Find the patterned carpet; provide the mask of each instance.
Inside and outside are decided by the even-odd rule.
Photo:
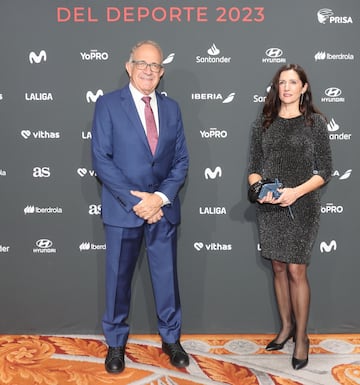
[[[218,384],[243,385],[360,385],[360,335],[339,334],[333,335],[310,335],[310,353],[308,367],[298,371],[293,370],[291,366],[291,357],[293,350],[293,343],[289,341],[281,351],[267,352],[263,348],[274,336],[268,335],[188,335],[182,337],[182,344],[191,356],[190,366],[185,369],[177,369],[171,366],[167,357],[161,350],[159,337],[152,335],[131,335],[126,348],[126,369],[122,374],[110,375],[104,370],[104,359],[107,350],[102,336],[54,336],[32,335],[0,335],[0,384],[15,385],[100,385],[104,384],[149,385],[214,385]]]

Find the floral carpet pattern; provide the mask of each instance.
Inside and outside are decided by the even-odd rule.
[[[190,366],[183,369],[178,369],[171,366],[168,357],[162,352],[160,337],[153,335],[131,335],[126,348],[126,369],[120,374],[108,374],[103,367],[107,349],[102,336],[56,336],[34,335],[0,335],[0,385],[98,385],[109,384],[132,385],[217,385],[223,384],[234,385],[360,385],[360,335],[339,334],[319,335],[310,335],[310,353],[308,367],[298,371],[293,370],[291,366],[291,358],[293,350],[293,343],[289,341],[281,351],[267,352],[264,348],[274,335],[250,335],[186,335],[182,337],[182,344],[190,356]]]

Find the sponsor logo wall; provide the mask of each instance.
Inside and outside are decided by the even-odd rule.
[[[17,332],[101,333],[100,322],[104,306],[104,258],[106,248],[101,219],[100,187],[90,159],[92,114],[97,97],[124,85],[128,81],[124,66],[132,46],[139,40],[150,39],[158,41],[164,50],[165,75],[159,86],[159,91],[177,100],[182,109],[191,160],[188,179],[180,194],[182,202],[182,222],[179,232],[178,264],[184,316],[184,333],[241,333],[274,332],[278,327],[276,307],[271,290],[271,266],[260,258],[254,208],[247,200],[247,161],[250,127],[261,109],[273,74],[284,63],[299,63],[304,67],[310,78],[315,103],[328,118],[328,131],[334,157],[334,170],[332,182],[322,190],[321,225],[309,271],[313,294],[309,332],[360,332],[360,311],[357,305],[360,265],[357,248],[356,224],[360,215],[356,197],[360,187],[356,127],[360,82],[358,74],[359,60],[360,4],[354,1],[316,0],[306,5],[294,5],[285,0],[246,2],[208,0],[201,5],[197,2],[165,1],[152,2],[66,1],[50,2],[43,0],[13,2],[6,0],[0,4],[1,33],[12,38],[0,41],[3,54],[0,75],[0,182],[1,186],[0,279],[2,289],[0,331],[4,333]],[[133,333],[156,332],[156,317],[153,313],[151,287],[143,251],[134,280],[133,302],[130,320]]]

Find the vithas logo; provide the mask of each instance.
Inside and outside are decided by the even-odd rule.
[[[195,249],[195,250],[200,251],[204,249],[204,250],[209,251],[231,251],[232,249],[232,244],[223,244],[218,242],[214,242],[206,244],[205,244],[202,242],[195,242],[193,245]]]
[[[96,176],[96,174],[94,170],[88,170],[85,168],[78,168],[77,170],[77,174],[81,177],[83,177],[87,175],[88,174],[90,176]]]
[[[41,50],[38,54],[34,52],[33,51],[29,53],[29,62],[32,64],[38,64],[42,62],[46,62],[47,60],[47,54],[45,50]]]

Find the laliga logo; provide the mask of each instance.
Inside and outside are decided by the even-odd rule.
[[[204,172],[205,178],[206,179],[214,179],[218,177],[220,178],[222,175],[222,171],[221,167],[217,166],[213,172],[210,168],[206,168]]]
[[[212,44],[212,45],[207,51],[208,54],[212,56],[215,56],[220,54],[220,50],[214,45],[216,44]]]
[[[205,245],[201,242],[195,242],[194,244],[194,248],[198,251],[202,250],[204,246]]]
[[[327,253],[331,252],[333,250],[335,251],[337,248],[337,244],[335,240],[333,240],[328,244],[325,242],[324,241],[320,243],[320,252],[322,253],[326,252]]]
[[[319,23],[324,24],[330,17],[334,15],[334,13],[331,9],[325,8],[324,9],[320,9],[317,13],[317,16]]]
[[[162,64],[168,64],[173,62],[175,55],[175,53],[171,53],[163,60]]]
[[[98,98],[98,97],[103,95],[103,91],[101,89],[97,90],[96,94],[95,94],[91,91],[87,91],[86,95],[86,99],[89,104],[91,102],[95,103]]]
[[[45,62],[47,61],[47,55],[45,50],[41,50],[39,54],[37,54],[34,52],[30,52],[29,55],[29,62],[32,64],[38,64],[42,62],[42,61]]]

